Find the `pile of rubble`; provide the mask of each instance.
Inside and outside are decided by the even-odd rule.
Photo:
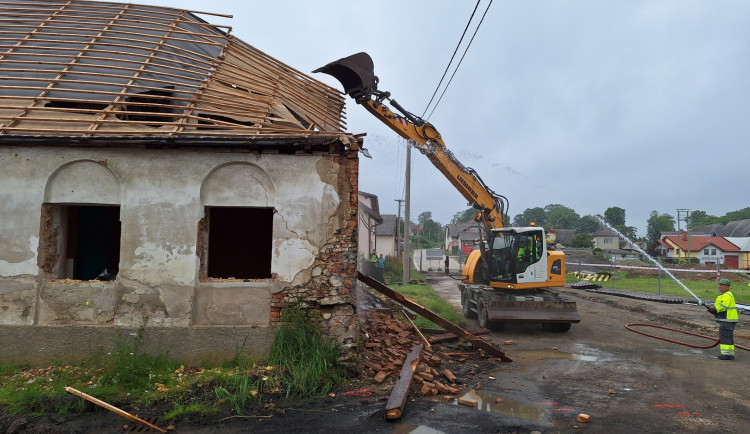
[[[460,376],[471,376],[483,369],[479,365],[493,365],[501,361],[496,358],[488,357],[483,349],[476,349],[469,343],[461,343],[457,335],[450,333],[434,334],[429,338],[424,337],[421,331],[415,328],[401,312],[390,310],[369,309],[366,314],[365,324],[361,329],[364,350],[362,355],[363,363],[376,383],[381,384],[398,380],[408,356],[415,347],[422,346],[422,350],[413,372],[411,387],[413,391],[423,396],[444,395],[457,395],[460,391],[460,387],[466,386],[470,381],[461,381]],[[489,330],[472,330],[473,334],[488,334]]]

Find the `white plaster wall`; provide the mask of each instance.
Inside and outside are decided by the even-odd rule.
[[[195,289],[198,285],[199,262],[196,255],[198,223],[203,216],[205,205],[243,206],[274,206],[278,211],[274,218],[274,244],[271,270],[282,283],[290,283],[309,275],[315,256],[338,227],[335,214],[342,201],[332,184],[322,181],[338,170],[335,163],[320,164],[324,157],[308,155],[281,155],[173,150],[39,148],[0,147],[0,287],[3,279],[15,280],[22,276],[42,276],[37,264],[41,206],[45,198],[57,202],[80,203],[98,193],[97,203],[119,203],[122,228],[118,290],[116,324],[140,323],[145,313],[154,323],[169,325],[189,325]],[[76,296],[68,284],[66,299],[74,300]],[[0,322],[15,323],[14,318],[3,318],[0,312]],[[47,283],[44,293],[55,290],[54,284]],[[68,192],[67,187],[80,183],[80,188]],[[8,299],[9,295],[0,293],[0,304]],[[87,284],[80,297],[90,296]],[[202,194],[211,199],[209,204],[202,203]],[[88,179],[109,179],[92,184]]]

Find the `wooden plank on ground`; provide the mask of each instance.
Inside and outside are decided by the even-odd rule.
[[[402,414],[415,370],[419,362],[423,348],[422,345],[415,345],[406,358],[402,367],[399,379],[393,388],[385,407],[385,416],[387,420],[395,420],[400,418]]]
[[[489,343],[480,339],[474,335],[418,304],[408,299],[402,295],[371,277],[358,271],[358,280],[364,283],[399,303],[405,306],[445,329],[472,343],[476,347],[482,349],[488,354],[498,358],[504,362],[513,362],[504,352]]]
[[[458,340],[458,335],[451,333],[442,333],[440,334],[436,334],[430,337],[429,341],[431,344]],[[490,330],[485,328],[478,329],[468,330],[468,332],[476,336],[484,335],[489,334]]]

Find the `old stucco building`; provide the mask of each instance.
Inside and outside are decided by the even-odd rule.
[[[0,341],[3,361],[82,357],[100,346],[109,347],[117,334],[143,328],[146,348],[185,359],[232,356],[239,347],[256,356],[268,352],[274,328],[284,305],[300,299],[327,332],[348,349],[355,345],[357,333],[352,291],[356,278],[358,139],[344,131],[341,93],[276,60],[189,12],[161,7],[78,1],[39,1],[33,3],[1,2],[0,18],[15,25],[5,27],[0,59]]]

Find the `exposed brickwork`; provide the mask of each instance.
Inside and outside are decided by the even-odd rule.
[[[309,318],[318,322],[323,332],[341,344],[344,358],[350,361],[356,359],[356,348],[358,332],[358,323],[353,295],[356,278],[357,248],[358,160],[357,150],[353,150],[334,158],[339,165],[339,178],[337,187],[340,194],[348,199],[348,203],[342,203],[337,216],[339,220],[339,228],[319,253],[313,266],[312,278],[303,285],[292,287],[273,295],[271,305],[271,322],[276,323],[283,320],[281,313],[285,306],[301,301],[303,308],[307,309]]]

